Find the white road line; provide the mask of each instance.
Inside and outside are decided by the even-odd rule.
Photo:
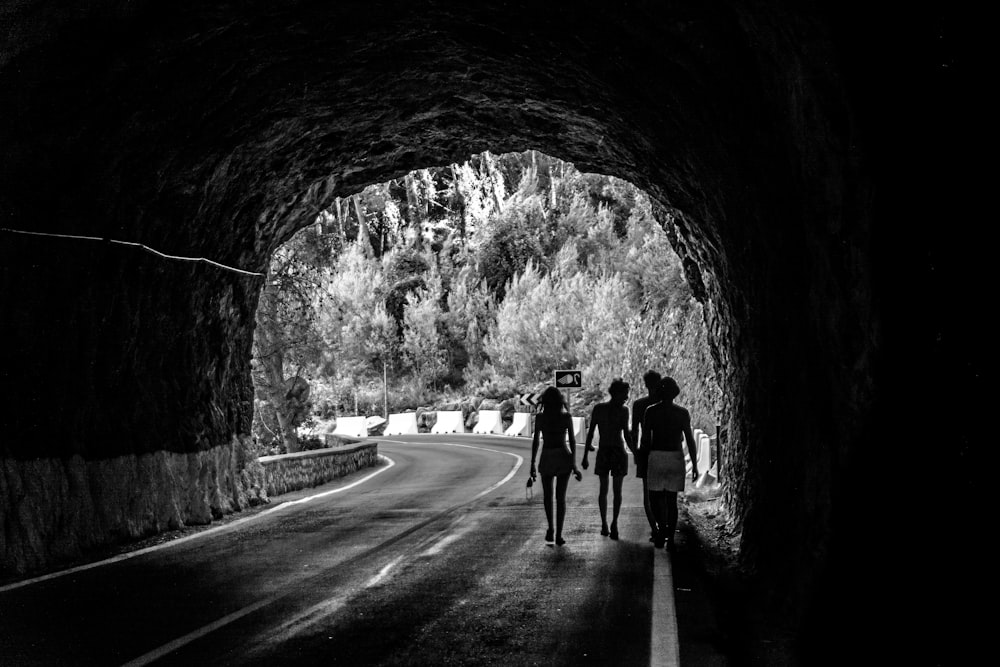
[[[272,603],[288,593],[281,592],[243,608],[196,630],[163,645],[124,664],[123,667],[138,667],[146,665],[174,651],[183,646],[241,618],[263,607]]]
[[[125,664],[124,667],[139,667],[150,663],[180,648],[281,598],[286,593],[280,593],[248,606],[159,647]],[[500,487],[512,478],[523,463],[523,457],[512,453],[477,446],[455,443],[432,443],[441,445],[467,448],[503,454],[514,457],[516,462],[512,470],[501,480],[475,496],[473,500],[477,499]],[[275,509],[305,502],[347,489],[371,478],[375,473],[351,485],[298,500],[283,504]],[[365,584],[366,588],[378,584],[403,557],[401,556],[388,564]],[[435,553],[462,534],[446,537],[428,550],[425,555]],[[307,614],[314,612],[318,607],[330,605],[328,601],[310,610]],[[380,472],[395,464],[392,460],[379,455],[391,464]],[[386,441],[401,444],[411,444],[401,441]]]
[[[0,593],[49,580],[130,559],[142,555],[171,547],[194,540],[232,530],[249,522],[254,521],[277,511],[351,489],[386,471],[396,464],[393,460],[380,454],[379,458],[386,462],[386,466],[356,481],[341,487],[295,500],[283,503],[257,514],[164,543],[125,553],[106,559],[28,579],[0,587]]]
[[[519,455],[510,452],[506,452],[489,448],[465,444],[442,442],[431,442],[432,445],[440,445],[473,449],[502,454],[516,458],[516,462],[509,474],[495,484],[473,497],[473,501],[495,490],[513,478],[522,465],[524,459]],[[404,441],[381,439],[380,437],[379,441],[406,445],[415,443]]]
[[[418,556],[424,557],[428,557],[436,555],[440,553],[451,543],[458,540],[463,534],[452,534],[446,536]]]
[[[365,588],[371,587],[382,581],[388,574],[403,558],[403,556],[399,556],[386,565],[374,576],[365,584]]]
[[[387,466],[376,471],[367,476],[348,485],[317,494],[305,497],[295,501],[289,501],[264,512],[254,517],[250,517],[246,520],[251,520],[257,518],[261,515],[299,504],[310,502],[316,499],[321,498],[348,490],[359,485],[384,472],[395,465],[395,461],[383,455],[379,454],[379,458],[384,460],[387,464]]]
[[[471,532],[478,526],[478,521],[473,525],[467,525],[459,529],[455,532],[444,536],[440,539],[436,541],[428,548],[417,556],[419,557],[429,557],[434,556],[440,553],[450,544],[456,541],[467,534]],[[460,517],[459,521],[456,524],[464,521],[464,517]]]
[[[675,604],[673,589],[672,562],[668,555],[658,550],[653,551],[653,579],[650,654],[649,667],[680,667],[679,644]]]
[[[355,593],[355,589],[349,589],[349,593],[342,592],[336,596],[325,600],[296,615],[273,630],[269,631],[265,638],[260,636],[254,638],[257,644],[270,642],[279,643],[308,627],[336,613],[345,606],[348,596]]]
[[[104,565],[120,561],[186,541],[227,530],[278,510],[304,503],[352,488],[389,469],[396,463],[387,457],[378,455],[387,462],[387,466],[349,485],[282,504],[254,516],[170,542],[112,558],[21,582],[0,588],[0,592]],[[281,592],[245,607],[167,643],[125,664],[125,667],[137,667],[148,664],[196,640],[280,599],[287,592]],[[432,443],[442,445],[475,449],[512,456],[517,460],[514,467],[503,479],[476,495],[473,500],[480,498],[498,488],[512,479],[523,463],[523,457],[513,453],[470,445],[455,443]],[[400,559],[396,559],[383,568],[366,586],[370,586],[379,582]],[[386,441],[404,444],[411,444],[401,441]],[[441,542],[451,541],[446,538]]]

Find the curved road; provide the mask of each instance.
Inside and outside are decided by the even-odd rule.
[[[648,544],[637,479],[628,477],[618,543],[599,536],[595,475],[586,471],[582,484],[571,480],[564,547],[546,545],[540,495],[528,500],[524,486],[531,445],[526,439],[465,435],[441,436],[420,435],[378,439],[383,463],[318,488],[283,497],[289,503],[132,557],[41,581],[0,588],[0,663],[5,665],[62,664],[84,665],[159,664],[195,665],[430,664],[651,664],[676,664],[677,651],[668,557]]]

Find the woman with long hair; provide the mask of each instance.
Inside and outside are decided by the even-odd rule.
[[[647,408],[642,424],[649,434],[649,449],[646,473],[649,500],[656,524],[654,543],[657,548],[667,547],[670,552],[674,547],[674,535],[678,519],[677,494],[683,491],[685,482],[685,463],[682,445],[686,441],[692,464],[692,482],[698,478],[697,455],[688,410],[673,403],[680,392],[678,385],[671,377],[661,379],[658,389],[660,402]]]
[[[560,545],[566,544],[562,534],[566,509],[566,494],[570,473],[581,481],[582,475],[576,465],[575,456],[576,446],[571,416],[564,408],[564,400],[561,392],[555,386],[548,386],[541,396],[542,411],[535,418],[533,434],[531,462],[529,473],[532,479],[541,474],[543,501],[548,527],[544,540]],[[540,434],[543,444],[537,471],[535,462],[538,454]],[[553,485],[555,489],[555,532],[553,528]]]

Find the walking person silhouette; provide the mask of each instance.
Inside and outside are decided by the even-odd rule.
[[[642,444],[647,438],[647,429],[643,427],[643,421],[647,408],[660,400],[657,396],[661,375],[657,371],[650,369],[642,377],[647,390],[647,395],[636,400],[632,407],[632,420],[631,433],[632,441],[635,451],[636,477],[642,480],[643,490],[643,504],[647,520],[650,527],[650,541],[655,541],[656,527],[656,522],[651,509],[648,492],[647,472],[648,444]]]
[[[643,427],[648,430],[649,450],[647,468],[647,482],[651,507],[656,523],[654,543],[657,548],[666,547],[673,552],[678,513],[677,504],[677,494],[683,491],[685,482],[685,463],[682,444],[686,441],[692,464],[692,482],[698,478],[697,455],[688,410],[673,403],[680,392],[678,385],[672,378],[666,377],[660,381],[658,396],[661,400],[647,408],[643,421]]]
[[[599,485],[598,504],[601,517],[601,534],[615,540],[619,539],[618,520],[622,503],[622,484],[628,469],[628,455],[625,449],[635,452],[629,429],[629,412],[625,404],[628,399],[630,386],[620,378],[615,378],[611,383],[608,390],[610,397],[609,401],[595,405],[592,411],[582,462],[583,469],[588,469],[588,453],[593,450],[592,442],[595,428],[599,429],[600,436],[595,465],[595,474],[599,476]],[[607,499],[610,475],[613,492],[613,511],[610,530],[607,519]]]
[[[541,475],[543,494],[543,501],[548,527],[544,540],[560,545],[566,544],[562,535],[566,509],[566,494],[570,473],[581,481],[582,475],[576,464],[575,457],[576,443],[570,414],[564,410],[564,400],[561,392],[555,386],[549,386],[541,395],[542,411],[536,416],[533,433],[530,475],[532,479],[537,475]],[[537,471],[535,462],[538,454],[540,434],[543,444]],[[553,536],[553,485],[555,489],[555,533]]]

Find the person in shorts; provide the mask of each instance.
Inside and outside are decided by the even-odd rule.
[[[642,377],[647,390],[647,395],[635,400],[632,407],[632,416],[631,436],[635,451],[636,477],[642,480],[643,488],[642,492],[644,509],[650,528],[650,541],[655,541],[656,523],[649,501],[648,488],[646,477],[646,471],[648,459],[648,442],[644,442],[648,431],[643,427],[643,420],[647,408],[660,400],[657,396],[658,386],[662,376],[657,371],[650,369]]]
[[[592,441],[595,428],[600,431],[600,438],[596,456],[595,471],[600,481],[598,501],[601,518],[601,534],[615,540],[619,539],[618,520],[622,502],[622,482],[627,473],[629,462],[627,450],[634,451],[629,430],[629,411],[626,405],[630,389],[629,384],[616,377],[609,386],[610,401],[593,406],[582,463],[584,470],[589,466],[588,453],[593,450]],[[607,519],[607,498],[610,478],[613,495],[613,511],[610,528]]]

